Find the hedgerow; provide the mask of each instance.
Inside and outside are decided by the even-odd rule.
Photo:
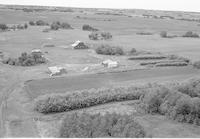
[[[40,97],[36,99],[35,104],[35,110],[41,113],[48,113],[61,112],[88,107],[96,105],[101,104],[112,102],[127,100],[137,100],[144,94],[145,90],[146,87],[140,87],[142,88],[134,87],[120,87],[118,88],[106,88],[85,90],[72,92],[69,92],[65,94],[57,94],[45,95]]]
[[[133,56],[128,59],[131,60],[145,60],[158,59],[163,59],[168,58],[166,56],[162,55],[143,55],[139,56]]]
[[[121,115],[114,113],[111,114],[107,113],[104,115],[97,114],[93,115],[87,114],[86,113],[80,114],[75,113],[73,114],[68,114],[64,119],[61,126],[60,133],[60,137],[63,138],[98,138],[102,137],[123,138],[139,138],[146,137],[146,133],[144,129],[139,123],[135,122],[133,115]]]

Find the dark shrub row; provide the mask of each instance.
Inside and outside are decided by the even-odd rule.
[[[36,110],[41,113],[48,113],[61,112],[88,107],[96,105],[101,104],[112,102],[127,100],[138,100],[142,94],[143,95],[145,93],[145,89],[149,87],[148,86],[144,87],[135,87],[132,86],[128,87],[121,87],[110,89],[94,89],[78,91],[73,92],[69,92],[65,94],[57,94],[45,95],[40,97],[36,99],[35,104],[35,110]]]
[[[107,40],[112,39],[112,35],[108,32],[91,32],[93,33],[89,34],[89,39],[94,40]]]
[[[92,26],[85,24],[84,26],[83,24],[82,30],[87,31],[98,31],[98,29],[92,27]]]
[[[26,53],[22,53],[20,57],[16,58],[12,58],[4,59],[2,62],[5,64],[13,65],[18,66],[32,66],[37,64],[41,64],[46,62],[46,60],[41,54],[35,53],[28,54]]]
[[[142,56],[138,55],[140,56],[133,56],[128,59],[131,60],[149,60],[158,59],[158,60],[162,59],[166,59],[167,57],[163,55],[140,55]]]
[[[184,85],[179,85],[177,89],[173,88],[173,90],[171,90],[167,88],[159,88],[150,90],[148,94],[147,92],[141,99],[142,104],[143,102],[143,106],[148,113],[157,113],[166,115],[170,118],[176,120],[180,122],[192,123],[193,124],[200,125],[200,104],[199,91],[198,93],[199,87],[199,80],[195,80],[197,81],[192,81],[191,83]]]
[[[97,54],[110,55],[123,55],[124,53],[123,49],[119,47],[115,46],[112,46],[104,44],[96,48],[96,52]]]
[[[199,38],[199,35],[198,34],[191,31],[189,31],[185,33],[182,37],[186,37]]]
[[[4,31],[8,29],[8,26],[5,24],[0,24],[0,30],[3,30]]]
[[[5,31],[11,30],[15,30],[19,29],[17,30],[27,29],[28,28],[28,24],[26,23],[24,24],[18,24],[10,26],[8,26],[5,24],[0,24],[0,30]]]
[[[93,115],[88,114],[84,113],[79,115],[76,113],[72,114],[68,114],[63,121],[60,131],[60,137],[63,138],[102,138],[106,137],[106,138],[110,137],[115,138],[139,138],[146,137],[146,133],[144,129],[139,123],[135,122],[133,115],[120,115],[115,113],[111,114],[107,113],[104,115],[97,114]]]
[[[36,20],[38,21],[33,22],[35,21],[29,21],[29,25],[34,26],[48,26],[50,24],[42,20]]]

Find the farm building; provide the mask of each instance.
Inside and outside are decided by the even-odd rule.
[[[67,73],[66,69],[62,67],[59,67],[55,66],[53,67],[48,67],[48,68],[50,72],[50,76],[54,76],[61,75]]]
[[[39,49],[34,49],[30,52],[33,54],[34,53],[42,54],[42,51]]]
[[[83,43],[85,42],[82,42],[78,40],[78,42],[77,40],[74,44],[70,45],[75,49],[88,49],[88,46]]]
[[[104,61],[103,60],[102,65],[104,65],[106,67],[110,68],[114,68],[118,67],[118,62],[117,61],[113,61],[109,59]]]

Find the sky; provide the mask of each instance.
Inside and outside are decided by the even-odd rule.
[[[158,10],[187,11],[200,12],[200,0],[0,0],[0,4],[8,4],[27,5],[31,5],[50,6],[55,6],[74,7],[93,8],[119,8],[138,9],[147,9]]]

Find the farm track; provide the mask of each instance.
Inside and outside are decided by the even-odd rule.
[[[6,117],[6,113],[7,101],[9,97],[15,89],[19,86],[20,86],[20,82],[21,83],[19,79],[19,77],[16,73],[16,75],[13,75],[11,81],[10,79],[11,83],[10,82],[9,86],[5,87],[1,92],[0,97],[0,137],[2,137],[6,136],[6,131],[7,133],[5,125]]]

